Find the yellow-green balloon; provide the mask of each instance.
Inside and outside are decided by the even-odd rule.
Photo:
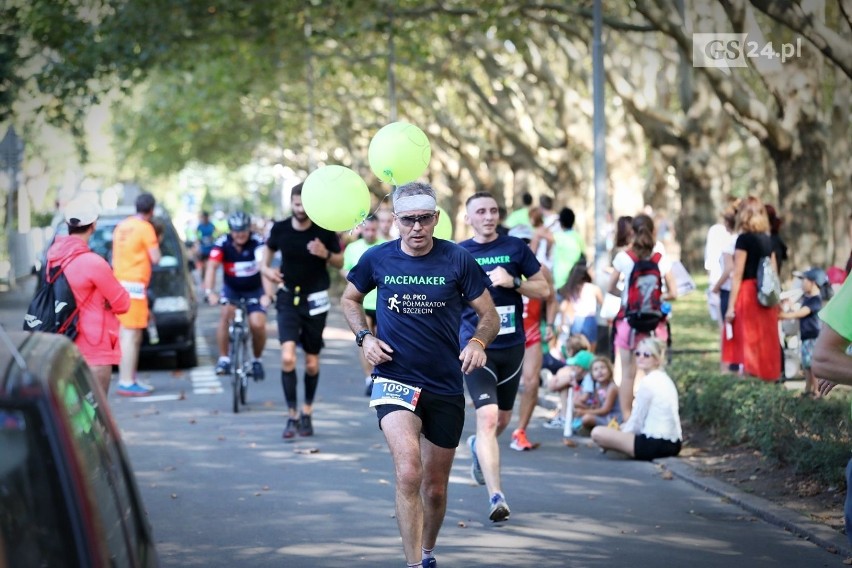
[[[369,191],[365,181],[354,170],[338,165],[329,165],[318,168],[307,177],[302,187],[302,203],[308,217],[319,226],[335,232],[351,230],[368,215],[371,201]]]
[[[439,219],[434,231],[433,236],[441,239],[452,240],[453,236],[453,229],[451,220],[449,214],[440,206],[438,207],[439,215]]]
[[[373,137],[369,146],[368,155],[370,167],[377,177],[383,181],[398,186],[416,180],[427,170],[431,156],[431,147],[428,139],[423,131],[415,125],[404,122],[395,122],[382,127]]]

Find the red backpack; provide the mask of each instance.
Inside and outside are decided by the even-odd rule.
[[[631,250],[626,253],[635,262],[628,280],[627,304],[621,308],[618,318],[626,319],[631,328],[639,332],[650,332],[656,329],[661,322],[665,321],[666,317],[662,310],[662,276],[658,264],[661,258],[661,254],[656,252],[650,258],[639,259],[635,252]]]

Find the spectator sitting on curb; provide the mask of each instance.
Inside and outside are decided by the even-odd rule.
[[[590,351],[583,349],[566,359],[565,364],[548,382],[546,386],[552,392],[559,392],[561,401],[560,413],[543,426],[547,428],[556,429],[564,427],[564,414],[567,407],[569,388],[580,388],[580,396],[573,401],[575,412],[587,409],[591,403],[594,396],[594,382],[589,372],[594,356]]]
[[[580,333],[569,337],[566,330],[564,334],[560,333],[558,337],[554,337],[549,345],[548,352],[543,354],[541,381],[542,386],[547,387],[559,371],[566,367],[566,360],[582,350],[590,351],[590,346],[587,338]],[[560,429],[564,428],[564,406],[560,406],[549,420],[544,424],[544,428]]]
[[[634,399],[632,411],[629,418],[619,430],[603,426],[596,426],[592,431],[592,439],[604,450],[612,449],[625,454],[634,459],[649,461],[657,458],[675,456],[680,453],[682,442],[682,431],[679,416],[679,403],[677,390],[672,380],[664,370],[665,359],[665,343],[654,337],[646,337],[640,341],[634,354],[638,369],[645,373]]]
[[[591,429],[597,426],[607,426],[613,423],[618,424],[622,421],[622,415],[618,397],[618,387],[615,383],[612,363],[607,357],[599,356],[593,360],[591,367],[591,375],[595,382],[595,405],[583,411],[575,430],[579,430],[581,426]]]

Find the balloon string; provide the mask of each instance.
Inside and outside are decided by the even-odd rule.
[[[371,216],[375,216],[380,209],[385,200],[392,195],[392,191],[391,193],[385,194],[372,212],[368,214],[363,216],[362,220],[357,224],[348,232],[351,237],[357,229],[366,223],[367,218]],[[394,184],[394,189],[396,186]]]

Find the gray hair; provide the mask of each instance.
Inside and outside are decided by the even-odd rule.
[[[414,181],[397,187],[394,191],[392,196],[394,203],[400,198],[402,197],[418,195],[426,195],[436,199],[437,200],[436,192],[432,186],[424,182]]]
[[[407,202],[413,202],[406,204],[405,209],[417,209],[421,208],[426,209],[430,208],[434,209],[437,199],[435,189],[430,185],[423,182],[414,181],[397,187],[394,191],[392,197],[395,212],[399,212],[397,202],[403,199]],[[405,199],[414,197],[423,195],[425,199],[418,200],[414,199]],[[416,203],[419,205],[414,208],[411,203]]]

